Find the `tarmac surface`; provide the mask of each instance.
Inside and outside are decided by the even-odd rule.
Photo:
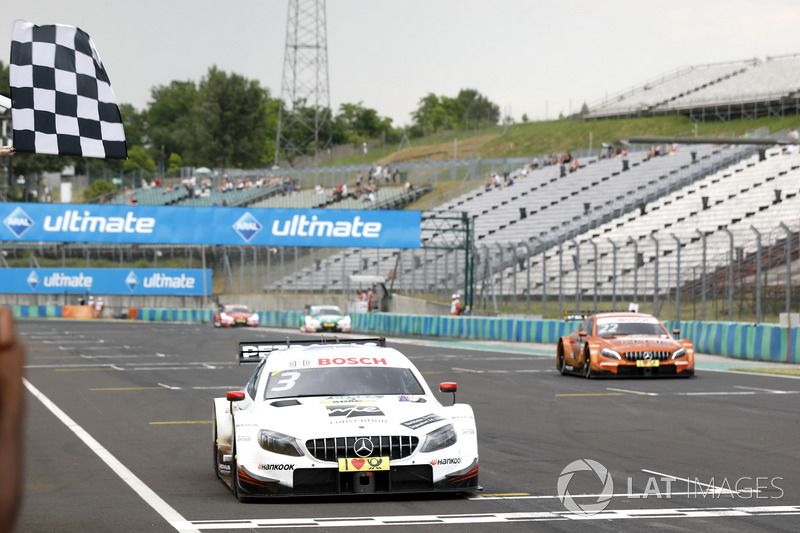
[[[243,504],[213,475],[211,455],[211,399],[244,386],[253,368],[236,364],[235,341],[307,337],[287,330],[218,330],[208,325],[161,324],[114,321],[20,320],[18,324],[28,346],[24,500],[17,531],[223,531],[298,530],[333,531],[400,530],[449,532],[528,531],[636,531],[660,529],[683,531],[796,531],[800,512],[800,378],[743,372],[733,368],[782,368],[787,366],[698,355],[695,379],[587,379],[560,375],[555,369],[554,346],[448,340],[388,339],[388,344],[409,355],[436,391],[438,382],[457,381],[457,401],[471,404],[477,417],[482,491],[473,495],[309,498]],[[448,404],[452,397],[436,392],[437,400]]]

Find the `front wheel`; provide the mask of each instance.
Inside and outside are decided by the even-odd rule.
[[[590,353],[586,350],[584,361],[583,373],[582,374],[584,378],[590,379],[593,375],[591,367],[591,358]]]
[[[563,352],[563,348],[559,350],[557,356],[557,368],[561,375],[566,375],[566,359]]]

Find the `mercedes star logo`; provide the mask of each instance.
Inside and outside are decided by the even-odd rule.
[[[650,352],[644,352],[643,357],[645,360],[649,360],[652,359],[652,353]]]
[[[358,438],[355,442],[353,447],[354,451],[358,457],[367,457],[371,455],[373,451],[374,446],[371,440],[367,438]]]

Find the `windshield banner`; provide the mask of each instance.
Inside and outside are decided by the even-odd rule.
[[[0,241],[20,241],[212,245],[296,246],[321,247],[404,248],[419,248],[421,244],[421,213],[417,211],[243,208],[223,207],[132,206],[77,204],[0,203]]]
[[[0,278],[0,293],[33,294],[91,294],[114,295],[173,295],[196,296],[211,293],[212,281],[212,269],[128,269],[106,268],[2,268]]]

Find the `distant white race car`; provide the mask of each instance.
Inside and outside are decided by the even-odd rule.
[[[403,353],[386,346],[383,337],[324,344],[322,340],[239,342],[239,361],[258,363],[248,385],[213,401],[213,444],[214,470],[240,500],[262,497],[447,491],[478,492],[478,453],[476,424],[472,408],[466,404],[441,405],[434,396],[421,374]],[[456,383],[441,383],[439,391],[456,393]]]

